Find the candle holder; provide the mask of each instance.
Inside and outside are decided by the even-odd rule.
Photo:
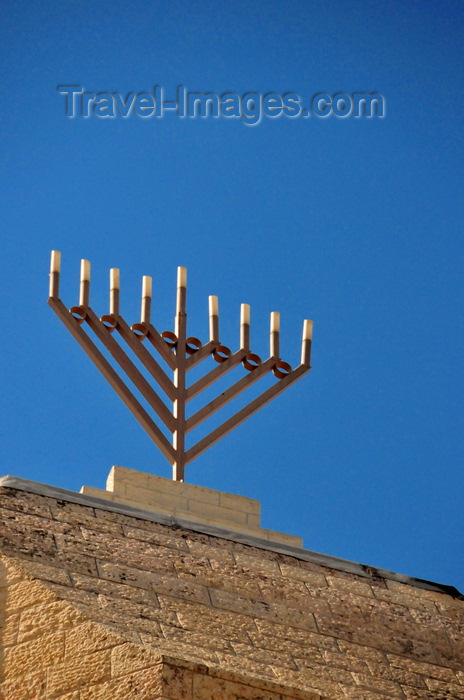
[[[59,288],[61,257],[59,251],[52,251],[51,259],[49,297],[48,303],[136,418],[172,466],[174,480],[183,481],[187,465],[310,370],[310,360],[312,337],[312,321],[304,320],[301,356],[301,364],[294,369],[280,358],[280,313],[271,312],[270,357],[264,361],[250,350],[250,308],[248,304],[241,304],[240,325],[240,348],[234,352],[220,342],[218,300],[216,296],[209,296],[209,341],[203,345],[198,338],[187,335],[186,296],[187,269],[178,267],[176,312],[174,331],[158,332],[151,322],[152,278],[144,275],[142,282],[141,320],[130,327],[119,313],[120,284],[119,269],[110,269],[110,313],[99,318],[90,307],[90,263],[82,259],[79,298],[79,305],[68,309],[59,297]],[[272,372],[278,381],[188,449],[185,445],[185,436],[269,372]],[[246,374],[196,412],[187,417],[186,405],[228,372],[241,364]],[[91,338],[87,330],[94,334],[147,402],[172,438],[171,443]],[[218,365],[187,387],[187,372],[210,356]],[[125,345],[145,368],[156,384],[156,390],[132,361]],[[154,353],[163,360],[173,375],[172,380],[154,357]],[[159,396],[160,389],[173,405],[172,412]]]

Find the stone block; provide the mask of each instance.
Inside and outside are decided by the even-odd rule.
[[[110,648],[112,649],[125,643],[123,639],[102,626],[90,621],[84,621],[65,631],[65,660],[77,657],[84,652],[88,654]]]
[[[248,514],[254,515],[258,517],[258,524],[259,522],[261,506],[259,500],[257,500],[242,496],[223,492],[217,492],[219,495],[219,499],[220,505],[230,509],[242,511]]]
[[[52,518],[51,506],[55,503],[54,499],[23,491],[19,492],[16,489],[7,487],[0,487],[0,510],[9,510],[21,513],[26,513],[50,519]]]
[[[131,643],[125,643],[118,646],[114,647],[111,653],[111,672],[112,678],[127,675],[138,670],[150,668],[154,666],[159,666],[162,662],[162,657],[153,650],[144,648]]]
[[[14,583],[8,587],[6,604],[9,615],[16,611],[21,611],[29,607],[41,605],[45,605],[56,602],[56,598],[47,588],[36,582],[26,577],[21,581]]]
[[[34,639],[6,648],[4,652],[4,660],[3,669],[4,677],[8,679],[13,676],[17,676],[59,663],[64,657],[64,632],[60,631],[50,634],[44,634],[39,636]]]
[[[310,589],[314,588],[327,587],[328,585],[326,576],[322,573],[304,568],[300,566],[298,560],[294,560],[296,561],[291,565],[284,563],[280,563],[280,569],[283,577],[298,580],[307,583]]]
[[[100,683],[111,678],[111,649],[104,650],[75,656],[59,663],[55,663],[48,668],[47,683],[47,691],[51,697],[77,690],[87,685]]]
[[[21,612],[20,621],[18,631],[18,642],[23,642],[40,636],[46,633],[50,633],[58,629],[66,629],[71,627],[82,621],[82,616],[76,609],[63,601],[57,601],[55,602],[36,605]]]
[[[357,595],[372,597],[374,593],[372,588],[368,582],[359,580],[354,577],[345,577],[339,576],[335,575],[327,576],[327,583],[332,587],[339,590],[351,592]]]
[[[40,698],[46,698],[46,671],[37,667],[35,670],[31,669],[19,675],[10,677],[5,679],[0,676],[0,700],[37,700]]]
[[[147,530],[139,527],[123,526],[122,525],[124,534],[128,539],[134,539],[155,545],[186,551],[190,551],[189,547],[186,540],[186,537],[172,536],[168,528],[165,528],[166,533]]]

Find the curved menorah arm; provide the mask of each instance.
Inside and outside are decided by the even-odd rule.
[[[202,422],[211,416],[218,410],[224,406],[245,390],[272,369],[276,362],[276,358],[270,358],[264,362],[234,384],[190,417],[186,422],[186,433],[193,429]]]
[[[156,412],[160,418],[171,432],[174,430],[174,421],[171,413],[145,378],[120,346],[109,333],[107,329],[89,306],[84,309],[86,314],[85,321],[94,332],[115,360],[151,406]]]
[[[203,346],[192,355],[186,359],[186,371],[188,371],[195,366],[204,359],[210,355],[219,344],[218,342],[214,341],[210,341]]]
[[[141,340],[137,338],[126,322],[121,316],[116,316],[117,324],[116,329],[128,345],[150,374],[164,391],[170,400],[173,401],[175,397],[175,386],[155,359],[143,344]]]
[[[176,358],[156,328],[151,323],[147,323],[147,338],[159,353],[164,360],[172,370],[175,370],[177,365]]]
[[[301,365],[294,370],[276,384],[265,391],[248,405],[243,408],[191,448],[186,453],[185,463],[188,464],[200,455],[207,449],[221,439],[262,407],[268,403],[275,397],[311,369],[305,365]]]
[[[232,369],[243,360],[247,353],[245,350],[239,350],[228,358],[219,364],[212,370],[186,389],[186,402],[192,399],[222,376]]]
[[[48,303],[75,339],[90,358],[144,429],[169,461],[174,460],[174,452],[169,442],[158,427],[125,384],[90,338],[84,331],[60,299],[56,298],[49,298]]]

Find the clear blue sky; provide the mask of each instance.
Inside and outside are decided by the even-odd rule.
[[[1,472],[76,490],[83,484],[102,487],[113,463],[170,477],[169,465],[46,304],[50,249],[62,250],[62,298],[69,307],[76,303],[80,257],[92,261],[92,306],[99,315],[107,311],[108,268],[121,268],[123,314],[129,322],[137,321],[141,274],[154,277],[154,323],[162,329],[173,329],[176,267],[184,264],[189,270],[189,331],[207,338],[207,295],[219,295],[223,343],[237,348],[239,303],[252,304],[252,350],[266,356],[269,312],[282,312],[282,357],[294,365],[299,361],[301,326],[305,316],[314,319],[313,372],[188,467],[188,481],[262,500],[262,526],[301,535],[309,549],[464,588],[463,532],[463,280],[463,4],[457,1],[429,2],[206,2],[34,2],[6,3],[2,11],[2,255]],[[155,84],[164,86],[168,97],[182,84],[190,91],[296,93],[307,103],[315,93],[380,92],[388,105],[385,119],[267,118],[253,128],[233,119],[121,118],[68,119],[57,85],[81,85],[89,92],[153,92]]]

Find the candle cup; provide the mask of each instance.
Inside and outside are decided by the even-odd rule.
[[[186,311],[186,290],[187,272],[187,268],[183,267],[178,267],[177,270],[177,316],[181,315],[185,315]]]
[[[142,289],[141,312],[141,322],[148,324],[150,323],[151,310],[152,294],[152,276],[142,276]]]
[[[218,305],[218,296],[209,296],[209,319],[210,341],[213,342],[219,342],[219,328]]]
[[[119,269],[115,268],[110,268],[110,315],[119,315],[120,284],[120,273]]]
[[[280,312],[271,312],[270,321],[270,357],[280,357]]]
[[[81,259],[80,280],[80,297],[79,302],[80,306],[85,307],[89,306],[90,284],[90,262],[87,260]]]
[[[250,304],[241,304],[240,315],[240,345],[242,350],[246,350],[248,352],[250,349]]]
[[[302,351],[301,360],[301,364],[310,367],[310,362],[311,354],[312,340],[313,322],[309,320],[305,320],[303,326]]]
[[[58,298],[59,296],[60,267],[61,265],[61,255],[59,251],[53,250],[51,253],[50,269],[49,292],[49,298]]]

